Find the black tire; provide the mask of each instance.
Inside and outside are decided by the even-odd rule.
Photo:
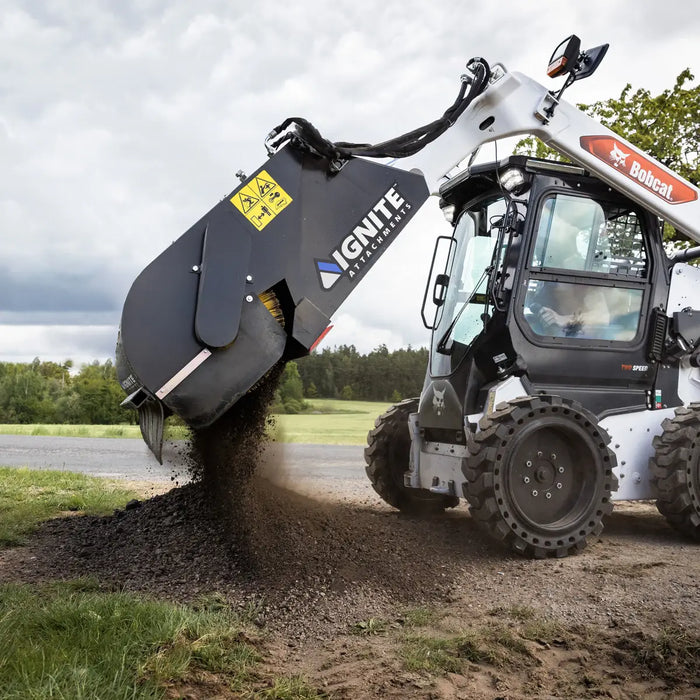
[[[618,485],[612,470],[616,465],[615,455],[607,446],[611,438],[598,424],[595,416],[575,402],[553,396],[528,396],[498,405],[496,412],[482,418],[479,431],[468,439],[469,454],[464,471],[466,479],[463,488],[472,515],[486,532],[524,556],[539,558],[562,557],[579,552],[586,546],[587,537],[600,534],[603,528],[603,518],[612,511],[611,495]]]
[[[676,409],[674,418],[662,421],[663,433],[653,439],[654,454],[650,461],[651,480],[656,491],[657,499],[656,504],[659,511],[676,530],[696,541],[700,541],[700,404],[696,403]]]
[[[404,484],[404,474],[409,468],[411,441],[408,426],[408,416],[418,410],[418,399],[409,399],[397,404],[376,419],[374,428],[368,434],[368,444],[364,451],[367,475],[374,489],[385,502],[405,513],[414,514],[432,514],[442,512],[445,508],[454,507],[460,502],[458,498],[432,493],[424,489],[407,488]]]

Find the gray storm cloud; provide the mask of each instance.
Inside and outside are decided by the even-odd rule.
[[[697,67],[696,39],[700,25],[700,10],[678,0],[637,2],[633,15],[623,4],[594,0],[581,7],[547,0],[538,4],[507,2],[494,5],[464,1],[437,6],[415,0],[261,3],[221,0],[181,3],[147,0],[112,3],[89,3],[0,0],[0,237],[0,352],[16,357],[53,359],[57,351],[55,328],[84,328],[61,336],[60,354],[84,357],[98,349],[110,352],[123,297],[141,269],[237,184],[234,172],[254,169],[266,160],[262,141],[270,128],[291,114],[307,117],[333,140],[376,141],[395,136],[437,117],[452,100],[467,58],[478,54],[544,80],[544,68],[552,46],[574,31],[588,44],[612,43],[607,59],[594,78],[576,86],[575,101],[591,101],[618,95],[625,83],[662,91],[684,67]],[[330,334],[327,344],[355,343],[363,352],[387,340],[396,346],[428,338],[418,316],[425,262],[437,231],[427,215],[381,260],[338,314],[346,321]],[[89,333],[95,326],[100,344]]]

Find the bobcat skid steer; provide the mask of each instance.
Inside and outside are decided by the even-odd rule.
[[[117,348],[117,369],[129,405],[138,410],[144,439],[160,458],[163,418],[174,411],[196,430],[217,420],[277,364],[310,352],[326,331],[330,317],[432,192],[454,224],[452,235],[438,238],[422,312],[433,339],[422,397],[397,404],[377,420],[365,451],[368,475],[376,491],[391,505],[406,511],[440,511],[466,499],[475,518],[492,536],[528,557],[566,556],[583,548],[588,537],[598,535],[614,500],[653,499],[674,528],[700,539],[700,311],[695,309],[700,270],[687,262],[700,255],[700,247],[669,258],[662,245],[663,221],[700,242],[699,190],[560,98],[566,87],[596,71],[608,45],[581,52],[579,39],[572,35],[554,51],[547,74],[565,79],[559,90],[551,92],[526,76],[476,58],[469,62],[457,98],[440,119],[400,137],[375,145],[328,141],[306,120],[291,117],[273,131],[267,141],[269,160],[155,260],[137,278],[125,302]],[[571,164],[515,156],[476,166],[472,155],[486,142],[531,133],[566,155]],[[403,158],[401,169],[367,159]]]

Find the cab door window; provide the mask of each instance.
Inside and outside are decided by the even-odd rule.
[[[559,193],[548,197],[542,202],[530,264],[531,273],[524,302],[525,321],[536,335],[547,337],[571,337],[600,340],[632,341],[638,333],[645,285],[648,269],[641,219],[633,209],[578,196]]]

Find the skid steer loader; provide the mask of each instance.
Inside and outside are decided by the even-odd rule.
[[[377,420],[366,449],[367,473],[377,493],[392,506],[407,511],[441,511],[467,499],[472,515],[492,536],[528,557],[560,557],[578,551],[598,533],[615,500],[653,499],[675,529],[700,539],[700,308],[695,309],[700,270],[687,263],[700,255],[700,247],[667,257],[662,244],[663,221],[700,242],[698,189],[565,101],[561,95],[573,82],[592,75],[607,51],[607,44],[582,52],[578,38],[571,35],[552,54],[547,73],[564,81],[554,92],[523,75],[475,57],[467,65],[456,100],[437,121],[377,145],[328,141],[305,119],[291,118],[272,131],[266,142],[270,158],[148,266],[136,280],[125,302],[117,347],[118,377],[128,396],[124,403],[138,410],[143,437],[159,459],[164,417],[175,412],[195,429],[210,425],[263,379],[273,366],[309,353],[322,338],[333,313],[433,192],[453,224],[453,234],[438,238],[422,313],[433,338],[422,396],[397,404]],[[533,134],[568,157],[570,163],[515,156],[475,166],[473,156],[484,143],[521,134]],[[401,169],[368,159],[403,158]]]

